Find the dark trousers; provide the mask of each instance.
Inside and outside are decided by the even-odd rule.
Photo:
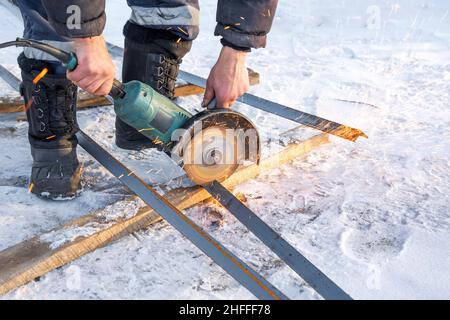
[[[132,10],[132,14],[124,30],[124,35],[134,40],[148,41],[152,37],[173,38],[175,39],[180,38],[184,41],[190,42],[197,37],[199,29],[198,23],[199,9],[197,0],[128,0],[127,2]],[[71,39],[58,35],[48,21],[46,12],[40,0],[15,0],[22,13],[24,24],[24,37],[49,43],[64,50],[69,51],[72,49]],[[32,48],[25,48],[24,53],[27,58],[50,61],[55,64],[59,64],[53,57]],[[66,72],[62,68],[55,67],[56,70],[60,69],[61,72]],[[166,26],[170,24],[170,29]]]

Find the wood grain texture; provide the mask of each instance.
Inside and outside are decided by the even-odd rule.
[[[94,223],[99,225],[104,224],[104,228],[91,235],[81,236],[57,248],[51,248],[51,244],[42,240],[42,235],[32,238],[0,252],[0,295],[3,295],[55,269],[71,262],[81,257],[122,237],[161,221],[161,217],[149,207],[143,207],[133,217],[126,219],[122,218],[114,221],[112,225],[103,221],[100,213],[91,214],[75,220],[55,230],[59,232],[76,227],[82,227]],[[222,184],[230,189],[248,180],[256,177],[263,171],[271,170],[289,162],[294,159],[307,153],[313,149],[329,142],[328,134],[319,134],[305,141],[291,144],[280,152],[261,161],[260,166],[252,165],[241,169]],[[175,189],[168,192],[165,196],[173,205],[182,210],[192,207],[201,202],[210,198],[209,194],[201,187],[197,187]]]
[[[111,106],[111,102],[110,102],[104,97],[100,97],[89,94],[87,92],[81,91],[78,96],[77,108],[81,109],[104,106]],[[2,97],[0,100],[0,113],[9,113],[24,112],[25,108],[22,97]]]

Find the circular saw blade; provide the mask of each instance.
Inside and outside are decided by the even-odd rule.
[[[227,137],[226,128],[218,126],[211,126],[195,134],[186,148],[183,155],[183,168],[190,179],[199,184],[204,184],[215,180],[219,181],[223,181],[235,172],[239,166],[237,153],[238,153],[236,141],[235,137]]]
[[[206,111],[196,115],[185,128],[186,131],[172,150],[172,154],[176,154],[182,160],[180,164],[190,179],[199,185],[203,185],[216,180],[220,182],[226,179],[230,176],[241,166],[244,161],[249,160],[255,162],[259,162],[260,152],[260,145],[259,136],[254,126],[249,120],[239,113],[231,110],[216,109],[211,111]],[[248,148],[248,142],[253,139],[245,139],[245,133],[250,129],[254,131],[254,148]]]

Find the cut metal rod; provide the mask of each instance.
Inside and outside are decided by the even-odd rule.
[[[143,181],[82,131],[78,131],[77,136],[80,146],[84,149],[101,164],[147,204],[152,208],[184,236],[200,249],[216,263],[258,298],[266,300],[283,300],[288,299],[284,294],[227,249],[192,221],[160,195],[150,186]]]
[[[238,199],[234,195],[218,182],[214,181],[212,183],[202,186],[209,192],[213,198],[217,200],[269,248],[278,256],[293,270],[302,278],[318,293],[325,299],[330,300],[352,300],[352,298],[312,263],[255,214]]]
[[[13,74],[6,68],[2,65],[0,63],[0,77],[13,89],[19,92],[20,91],[20,87],[21,81]]]
[[[269,113],[271,113],[306,126],[319,130],[323,132],[337,136],[354,142],[360,137],[368,138],[366,134],[360,130],[344,125],[316,116],[264,99],[247,93],[242,96],[238,101]],[[206,87],[206,79],[200,77],[185,71],[180,70],[179,77],[185,81],[204,88]]]
[[[246,93],[237,100],[243,103],[266,112],[271,113],[276,115],[298,123],[347,140],[354,142],[360,137],[369,138],[363,131],[335,122],[301,111],[256,96],[251,94]],[[206,88],[206,79],[185,71],[181,70],[179,72],[179,78],[187,82],[195,85],[199,87]],[[112,56],[117,57],[123,57],[123,50],[121,47],[108,43],[107,44],[108,49]]]

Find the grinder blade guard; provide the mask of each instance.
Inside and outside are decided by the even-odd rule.
[[[230,176],[240,167],[248,163],[259,163],[261,154],[260,139],[259,134],[252,122],[240,113],[227,109],[214,109],[196,114],[181,128],[175,132],[173,138],[178,141],[171,150],[170,155],[184,170],[190,179],[196,183],[202,185],[216,180],[220,182],[226,179]]]

